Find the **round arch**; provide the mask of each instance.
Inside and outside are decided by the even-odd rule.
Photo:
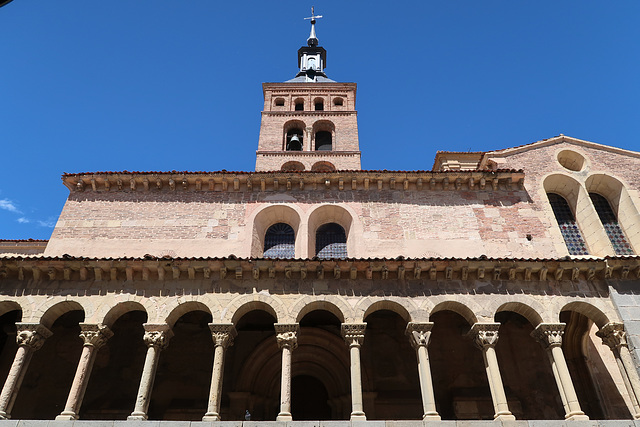
[[[466,305],[460,302],[456,301],[442,301],[434,306],[429,313],[429,317],[438,312],[447,310],[458,314],[464,318],[468,322],[470,326],[478,322],[476,314]]]
[[[502,304],[494,310],[494,319],[495,315],[501,312],[508,311],[514,312],[521,315],[527,319],[531,324],[534,328],[543,322],[543,318],[540,312],[542,311],[542,307],[538,304],[533,301],[529,302],[538,307],[535,308],[525,303],[517,301],[510,301]]]
[[[213,316],[208,306],[201,302],[197,301],[188,301],[180,303],[170,311],[165,320],[169,327],[173,327],[177,320],[185,314],[194,311],[203,311]]]
[[[251,220],[253,224],[253,230],[251,242],[251,248],[250,252],[252,257],[258,258],[263,256],[264,248],[264,242],[265,234],[269,227],[277,223],[283,223],[287,224],[293,228],[295,237],[297,243],[299,234],[299,229],[301,221],[301,216],[297,209],[299,208],[283,204],[269,205],[257,211]],[[296,243],[296,253],[298,253],[298,248]]]
[[[286,152],[287,148],[288,137],[293,131],[301,137],[302,141],[301,141],[303,152],[304,150],[304,143],[307,138],[306,131],[306,125],[304,121],[298,120],[289,120],[283,125],[282,144],[282,150]],[[297,99],[296,102],[297,105]]]
[[[283,164],[281,168],[281,171],[290,171],[294,172],[298,171],[302,171],[306,170],[304,164],[298,161],[288,161]]]
[[[39,323],[49,329],[50,329],[54,322],[61,316],[71,311],[82,311],[86,318],[86,312],[83,306],[79,303],[75,301],[69,300],[58,302],[53,304],[44,310],[44,312],[40,318]]]
[[[355,309],[356,315],[359,319],[359,321],[364,322],[368,315],[380,310],[388,310],[397,314],[406,322],[410,322],[414,320],[412,317],[411,312],[415,312],[416,308],[410,300],[406,299],[385,299],[373,301],[369,297],[359,302]]]
[[[325,299],[312,299],[306,296],[299,299],[291,309],[291,317],[295,317],[297,323],[299,323],[302,318],[309,313],[316,310],[324,310],[329,312],[336,316],[342,324],[346,321],[344,320],[350,316],[344,314],[352,312],[351,311],[348,305],[342,301],[338,300],[334,301],[328,301]]]
[[[324,172],[332,172],[336,171],[336,167],[330,162],[326,161],[319,161],[315,163],[311,166],[311,171]]]
[[[601,328],[611,321],[609,318],[604,312],[594,305],[587,302],[581,301],[573,301],[564,305],[556,314],[555,318],[559,321],[560,317],[560,313],[566,311],[574,311],[583,315],[588,318],[592,321],[600,328]]]
[[[353,231],[354,216],[344,207],[339,205],[322,205],[311,212],[308,219],[308,252],[310,256],[315,255],[316,241],[316,233],[319,227],[328,223],[337,223],[344,229],[347,240],[347,256],[352,255],[355,251],[355,234]]]
[[[136,301],[123,301],[125,302],[120,302],[113,306],[109,310],[104,316],[102,323],[108,327],[111,328],[116,321],[122,316],[127,313],[133,311],[141,311],[147,314],[147,320],[149,318],[146,308],[140,303]]]
[[[336,139],[335,124],[328,120],[318,120],[313,124],[312,131],[312,146],[314,151],[336,151]]]
[[[283,323],[289,321],[289,317],[285,305],[277,298],[271,295],[258,294],[244,295],[237,297],[223,310],[222,323],[231,323],[236,324],[247,313],[254,310],[262,310],[272,315],[276,320],[276,322]]]
[[[1,301],[0,304],[0,316],[12,311],[19,311],[20,315],[19,319],[22,317],[23,313],[22,307],[16,302],[14,301]]]

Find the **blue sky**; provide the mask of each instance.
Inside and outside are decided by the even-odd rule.
[[[80,0],[15,0],[0,9],[0,137],[2,165],[0,172],[0,239],[48,239],[69,191],[60,182],[62,172],[185,170],[253,170],[262,108],[261,82],[288,80],[297,72],[297,49],[307,41],[311,4],[324,16],[317,24],[319,43],[327,49],[327,74],[331,79],[358,83],[358,115],[363,169],[431,169],[436,150],[482,151],[524,144],[561,134],[633,150],[640,150],[640,2],[634,1],[443,1],[323,1],[217,2],[209,0],[114,0],[107,2]]]

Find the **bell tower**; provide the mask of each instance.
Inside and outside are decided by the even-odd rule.
[[[311,31],[306,45],[298,50],[298,72],[293,79],[280,83],[263,83],[264,107],[262,112],[261,125],[256,163],[256,171],[298,171],[361,170],[357,123],[356,100],[356,84],[335,82],[325,75],[326,61],[326,50],[318,44],[315,28],[316,20],[321,17],[314,14],[312,9],[311,24]]]

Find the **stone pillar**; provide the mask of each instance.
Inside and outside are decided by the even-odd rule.
[[[358,420],[367,420],[363,408],[362,383],[361,378],[361,371],[360,348],[364,339],[366,323],[352,324],[343,324],[341,328],[343,337],[350,350],[351,393],[352,409],[350,417],[351,421]]]
[[[83,348],[74,378],[63,412],[55,418],[58,420],[74,420],[78,419],[78,414],[89,380],[95,358],[99,350],[114,333],[106,326],[101,324],[90,324],[80,323],[81,330],[80,337],[84,342]]]
[[[224,369],[225,352],[228,347],[233,345],[233,339],[237,336],[237,332],[233,324],[216,324],[210,323],[209,327],[211,331],[215,347],[214,358],[210,391],[207,411],[203,418],[203,421],[220,421],[220,403],[222,387],[222,381]]]
[[[409,338],[412,347],[416,350],[418,362],[418,370],[423,406],[423,420],[441,420],[436,408],[427,346],[428,347],[431,331],[434,324],[432,322],[424,323],[420,323],[408,322],[405,333]]]
[[[144,364],[134,410],[127,420],[145,420],[148,418],[147,413],[156,373],[160,352],[167,347],[170,339],[173,334],[168,324],[147,324],[143,325],[145,332],[143,339],[148,348]]]
[[[562,323],[555,324],[549,323],[540,323],[534,330],[531,335],[540,342],[543,347],[547,350],[561,398],[565,405],[566,419],[577,420],[587,420],[589,419],[581,409],[569,372],[562,349],[562,338],[566,324]]]
[[[41,348],[45,340],[53,334],[45,327],[39,324],[27,323],[16,323],[17,331],[16,339],[18,346],[13,362],[4,385],[0,394],[0,419],[9,419],[12,408],[32,357],[33,353]]]
[[[494,409],[494,419],[499,420],[515,420],[515,418],[508,408],[508,404],[499,368],[495,349],[498,339],[498,331],[501,323],[476,323],[471,328],[469,335],[474,341],[477,347],[482,350],[485,368],[490,388]]]
[[[629,349],[623,324],[618,322],[610,322],[601,328],[596,334],[602,339],[603,343],[610,347],[613,353],[630,397],[634,411],[634,419],[640,419],[640,378],[636,369]]]
[[[276,336],[277,342],[279,347],[282,351],[281,391],[280,407],[280,411],[277,417],[277,421],[292,421],[291,408],[291,353],[297,346],[297,334],[299,331],[299,324],[295,324],[275,324]]]

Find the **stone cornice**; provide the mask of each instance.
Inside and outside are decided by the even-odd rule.
[[[144,258],[98,259],[65,257],[22,257],[0,258],[0,285],[12,282],[140,281],[201,280],[236,280],[255,281],[265,279],[294,280],[368,280],[406,282],[410,281],[435,282],[552,282],[569,284],[584,281],[623,280],[637,281],[640,277],[640,257],[614,257],[602,259],[493,259],[485,258],[463,259],[427,258],[419,259],[353,259],[335,260],[204,258]]]
[[[118,191],[133,192],[173,192],[196,191],[240,192],[320,190],[391,190],[420,191],[427,190],[512,191],[524,189],[525,173],[519,170],[475,171],[365,171],[305,172],[129,172],[105,172],[66,174],[62,176],[63,183],[71,191],[82,191],[110,192]]]
[[[317,116],[320,118],[324,118],[330,116],[357,116],[357,111],[353,110],[331,111],[327,110],[319,111],[276,111],[272,110],[270,111],[262,111],[262,115],[295,117],[298,116],[300,117]]]

